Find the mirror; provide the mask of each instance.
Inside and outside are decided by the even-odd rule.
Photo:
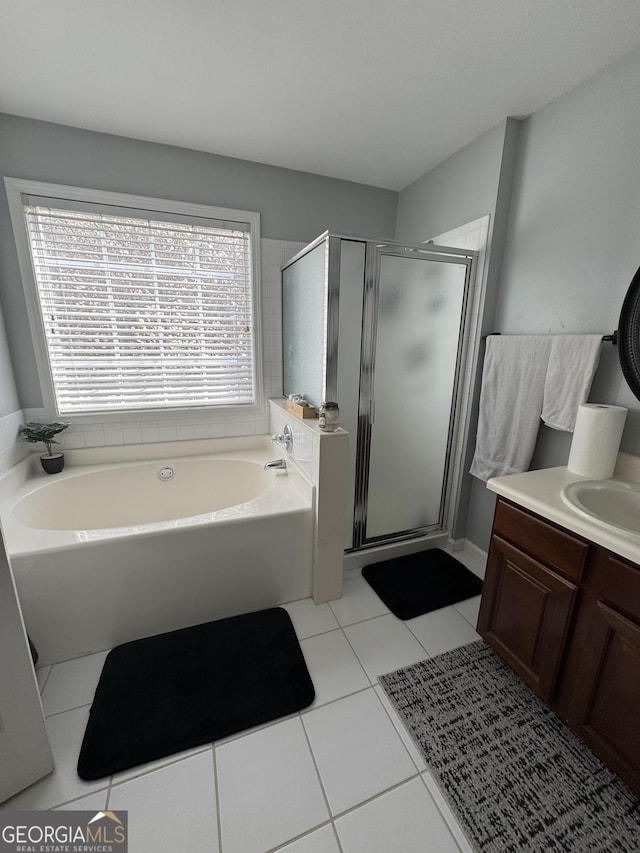
[[[621,367],[626,380],[630,388],[636,397],[640,400],[640,267],[636,272],[631,282],[624,300],[620,315],[618,331],[618,353]]]

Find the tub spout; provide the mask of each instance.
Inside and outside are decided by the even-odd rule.
[[[286,469],[286,462],[283,458],[269,461],[264,464],[264,470],[275,469]]]

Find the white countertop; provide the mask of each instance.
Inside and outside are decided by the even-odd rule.
[[[565,467],[557,467],[493,478],[487,482],[487,488],[506,499],[527,509],[635,563],[640,564],[640,532],[634,533],[619,530],[586,518],[570,508],[561,497],[562,488],[574,482],[590,479],[571,472]],[[616,469],[616,478],[637,480],[637,476],[629,476],[630,470],[619,465]]]

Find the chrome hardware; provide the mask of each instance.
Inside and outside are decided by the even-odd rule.
[[[293,433],[289,424],[286,424],[281,435],[275,434],[270,437],[273,443],[281,445],[287,452],[291,452],[293,441]]]
[[[286,462],[283,458],[269,461],[264,464],[264,470],[277,469],[286,469]]]
[[[160,469],[158,473],[159,478],[164,481],[168,481],[174,477],[174,469],[168,466],[167,466]]]

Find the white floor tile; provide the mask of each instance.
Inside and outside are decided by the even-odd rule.
[[[277,849],[276,853],[341,853],[340,848],[336,839],[335,832],[331,825],[327,825],[309,834],[283,847]]]
[[[60,663],[53,665],[51,672],[42,692],[42,700],[44,712],[46,716],[86,705],[90,705],[93,701],[95,690],[101,674],[105,659],[108,653],[105,651]]]
[[[182,760],[191,757],[207,750],[211,752],[212,748],[211,744],[205,744],[183,752],[172,754],[158,760],[134,767],[130,769],[116,774],[111,777],[111,781],[114,785],[149,773],[173,763],[178,760]]]
[[[391,614],[346,627],[344,631],[373,684],[378,676],[422,660],[428,656],[424,649],[404,623]]]
[[[36,669],[36,677],[39,689],[41,694],[52,668],[51,666],[46,666],[41,668]]]
[[[109,790],[104,788],[104,790],[96,792],[56,807],[56,810],[72,810],[102,811],[106,810]]]
[[[475,628],[477,624],[481,600],[481,596],[477,596],[455,604],[454,606],[457,611]]]
[[[46,720],[46,726],[54,757],[55,770],[50,774],[4,803],[0,808],[24,810],[34,809],[41,810],[50,809],[68,801],[107,787],[109,783],[109,778],[86,783],[77,776],[77,760],[89,713],[89,707],[83,707],[52,716]]]
[[[338,623],[331,609],[328,604],[316,604],[309,598],[283,605],[284,609],[289,613],[297,635],[300,640],[338,628]]]
[[[333,815],[339,814],[378,793],[414,775],[416,769],[387,714],[372,689],[362,692],[303,714],[303,720]]]
[[[300,644],[316,691],[316,697],[312,706],[313,708],[370,686],[369,680],[341,629],[303,640]]]
[[[362,577],[358,577],[343,581],[343,597],[329,604],[340,625],[349,625],[367,619],[389,613],[388,609],[369,585]]]
[[[483,579],[485,575],[486,563],[486,559],[481,558],[476,552],[472,551],[461,550],[453,553],[453,556],[462,563],[471,571],[479,577]]]
[[[423,757],[398,715],[395,709],[380,685],[379,684],[374,687],[376,694],[383,705],[418,770],[421,772],[426,770],[426,765]]]
[[[453,606],[449,606],[423,615],[407,621],[407,625],[411,631],[417,638],[431,656],[437,655],[479,639],[479,635],[466,619]]]
[[[336,821],[336,828],[344,853],[396,853],[459,853],[458,847],[437,807],[421,780],[416,778],[358,808]]]
[[[138,853],[157,853],[161,851],[201,851],[205,853],[216,853],[219,849],[216,815],[216,803],[213,756],[212,750],[175,763],[149,774],[113,787],[109,796],[108,809],[113,810],[128,810],[129,849]]]
[[[440,791],[436,782],[430,773],[426,772],[422,774],[422,778],[427,788],[448,826],[451,833],[457,842],[462,853],[473,853],[473,849],[469,843],[461,827],[457,822],[455,817],[447,801]]]
[[[300,718],[296,717],[234,740],[215,748],[217,769],[222,847],[225,853],[263,853],[323,824],[330,817]]]

